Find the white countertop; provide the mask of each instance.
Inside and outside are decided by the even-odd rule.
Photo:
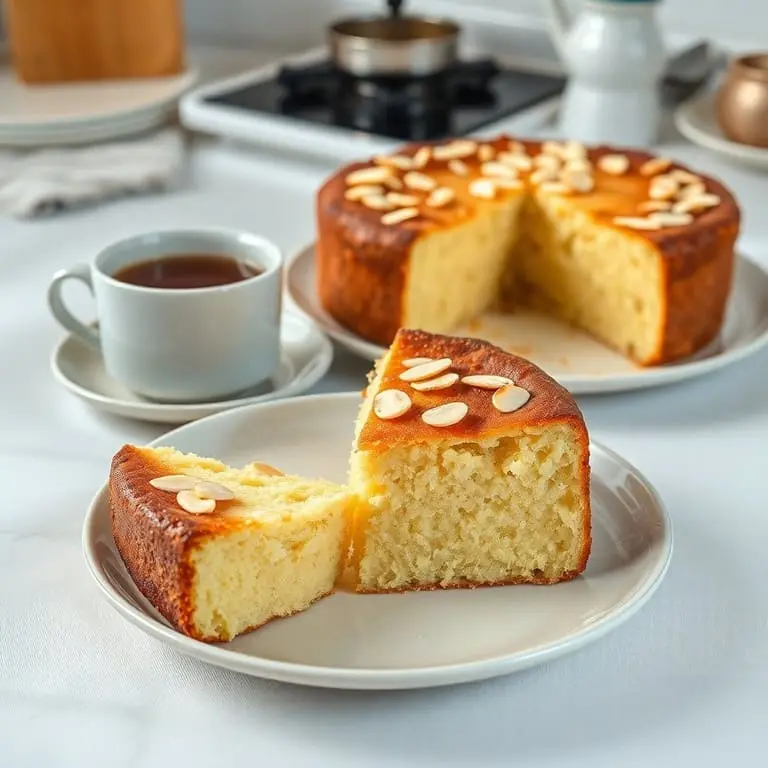
[[[275,239],[289,254],[312,238],[312,195],[326,168],[306,169],[247,150],[204,141],[193,151],[188,174],[171,193],[127,200],[34,223],[0,220],[0,472],[0,766],[158,768],[174,758],[188,767],[230,765],[366,767],[387,766],[534,766],[544,768],[764,765],[768,714],[768,388],[768,350],[733,368],[690,383],[642,393],[580,398],[592,434],[636,464],[656,485],[675,520],[676,550],[668,577],[656,597],[628,624],[591,647],[543,668],[490,682],[424,692],[360,694],[311,690],[255,680],[212,668],[178,655],[126,623],[102,600],[87,574],[80,550],[80,526],[87,503],[105,478],[111,454],[125,441],[151,440],[162,429],[94,413],[57,387],[47,368],[50,351],[62,334],[45,309],[45,289],[54,269],[91,258],[100,247],[124,235],[153,228],[206,224],[247,228]],[[722,177],[738,194],[746,211],[742,249],[768,267],[768,178],[724,163],[689,146],[674,142],[662,150]],[[319,390],[359,389],[368,365],[341,353]]]

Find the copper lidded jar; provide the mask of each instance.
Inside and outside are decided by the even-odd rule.
[[[731,63],[717,94],[716,105],[717,122],[727,138],[737,143],[760,147],[768,147],[768,53],[756,53],[735,58]]]

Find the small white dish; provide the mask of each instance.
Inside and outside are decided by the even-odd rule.
[[[190,639],[170,627],[141,594],[126,571],[112,538],[106,486],[97,493],[87,514],[83,531],[84,552],[91,574],[112,606],[137,627],[180,651],[207,663],[258,677],[318,687],[358,689],[401,689],[437,686],[485,679],[518,671],[570,653],[597,640],[626,621],[647,602],[663,580],[672,553],[672,524],[654,489],[634,467],[608,449],[592,443],[593,550],[585,574],[570,582],[544,587],[531,585],[382,595],[358,595],[339,592],[298,615],[274,622],[225,644],[211,645]],[[258,458],[292,472],[344,482],[360,396],[355,393],[311,396],[239,408],[177,429],[153,443],[216,457],[237,466]]]
[[[489,314],[453,333],[486,339],[537,364],[574,394],[604,393],[642,389],[686,380],[720,369],[752,354],[768,343],[768,275],[759,265],[739,255],[736,266],[733,286],[723,328],[718,338],[704,350],[680,362],[643,368],[602,344],[587,334],[562,322],[534,311],[522,310],[509,315]],[[368,341],[342,326],[323,309],[317,296],[314,246],[310,246],[297,254],[286,266],[287,299],[291,307],[314,321],[332,338],[359,356],[372,360],[379,359],[386,351],[384,347]]]
[[[716,116],[715,93],[708,92],[682,104],[675,110],[674,119],[677,129],[690,141],[754,169],[768,170],[768,149],[738,143],[727,138],[719,127]]]
[[[153,422],[171,424],[181,424],[243,405],[269,401],[301,394],[315,384],[325,375],[333,359],[333,349],[331,343],[312,321],[291,312],[284,312],[282,317],[281,336],[281,360],[279,369],[272,379],[233,398],[197,403],[159,403],[145,399],[130,391],[106,373],[101,356],[91,347],[76,337],[66,336],[56,347],[51,358],[51,368],[56,380],[70,392],[96,408],[119,416]]]

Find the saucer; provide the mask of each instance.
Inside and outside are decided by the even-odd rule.
[[[54,350],[51,359],[51,369],[57,381],[73,394],[100,410],[124,417],[159,423],[182,424],[235,407],[294,396],[306,391],[321,379],[330,367],[333,357],[333,349],[329,340],[312,321],[291,312],[284,312],[282,317],[281,338],[281,360],[279,369],[271,379],[231,398],[195,403],[160,403],[146,399],[132,392],[107,374],[100,355],[91,347],[74,336],[66,336]]]

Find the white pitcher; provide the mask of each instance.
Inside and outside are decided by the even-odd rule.
[[[660,80],[665,67],[666,55],[656,15],[658,0],[584,0],[577,18],[571,21],[563,0],[547,0],[552,20],[553,37],[569,77],[560,108],[560,127],[563,137],[589,143],[605,143],[632,146],[648,146],[655,142],[660,121]]]

